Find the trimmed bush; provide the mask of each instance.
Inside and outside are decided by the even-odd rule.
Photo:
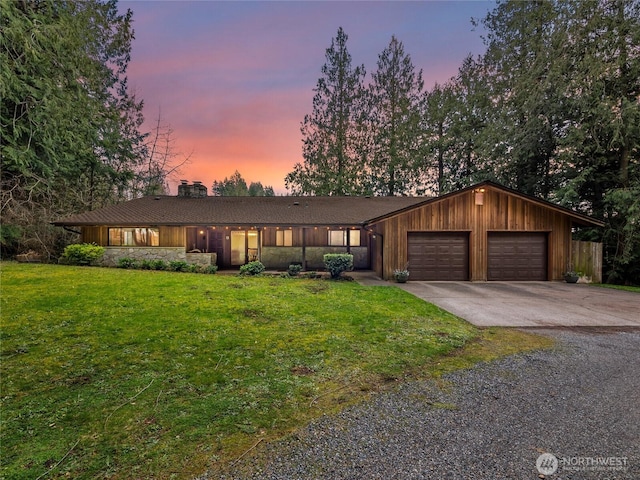
[[[128,257],[126,257],[118,259],[117,266],[119,268],[130,269],[141,268],[138,264],[136,260],[133,259]]]
[[[325,254],[323,257],[324,263],[326,268],[330,273],[332,279],[336,279],[340,277],[343,272],[353,270],[353,255],[349,254]]]
[[[94,243],[83,243],[81,244],[72,244],[65,247],[62,257],[65,261],[67,263],[71,265],[93,265],[101,259],[105,251],[104,247],[99,246]]]
[[[302,269],[302,265],[298,264],[290,264],[288,268],[288,275],[292,276],[296,276],[300,273]]]
[[[261,274],[265,270],[265,266],[261,262],[257,261],[253,261],[241,266],[240,269],[240,275],[251,275],[253,276]]]

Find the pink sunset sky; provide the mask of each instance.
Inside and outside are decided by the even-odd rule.
[[[305,114],[311,113],[314,90],[325,61],[325,52],[341,25],[349,37],[347,45],[354,66],[365,64],[368,82],[376,69],[378,56],[388,45],[393,34],[402,42],[417,69],[422,69],[427,90],[455,75],[465,55],[484,53],[481,26],[474,30],[470,18],[483,18],[496,3],[487,1],[364,2],[314,1],[257,2],[205,1],[121,1],[120,11],[133,10],[135,37],[128,73],[130,87],[144,103],[145,131],[152,129],[160,110],[163,123],[170,125],[174,132],[174,146],[182,158],[191,153],[191,161],[170,182],[171,193],[176,194],[178,179],[200,180],[211,190],[212,181],[229,177],[237,169],[248,182],[257,181],[273,186],[277,194],[286,194],[284,178],[302,158],[302,140],[299,126]]]

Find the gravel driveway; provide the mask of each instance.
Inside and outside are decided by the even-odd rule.
[[[603,333],[584,330],[539,330],[558,339],[556,349],[513,356],[447,376],[444,390],[429,382],[415,382],[401,385],[397,390],[376,395],[364,403],[347,409],[338,415],[323,417],[286,440],[258,447],[259,457],[248,455],[235,465],[233,474],[200,478],[262,479],[537,479],[541,474],[535,463],[542,453],[552,453],[554,457],[541,457],[541,469],[548,479],[640,479],[640,331],[636,329]]]

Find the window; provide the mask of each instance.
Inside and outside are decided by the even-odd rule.
[[[277,230],[276,233],[276,246],[292,246],[292,231],[290,230]]]
[[[349,245],[352,246],[360,246],[361,239],[360,238],[360,230],[349,230]]]
[[[109,240],[108,242],[109,246],[159,246],[159,229],[155,228],[108,228],[108,234]]]
[[[346,231],[342,230],[329,230],[329,237],[328,241],[330,246],[343,246],[347,245],[346,241],[347,239],[346,235]]]
[[[360,246],[360,230],[329,230],[329,236],[328,241],[330,246]]]

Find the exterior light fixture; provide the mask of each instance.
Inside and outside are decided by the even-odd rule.
[[[484,188],[480,188],[475,190],[475,205],[479,205],[480,206],[484,205],[484,194],[485,190]]]

